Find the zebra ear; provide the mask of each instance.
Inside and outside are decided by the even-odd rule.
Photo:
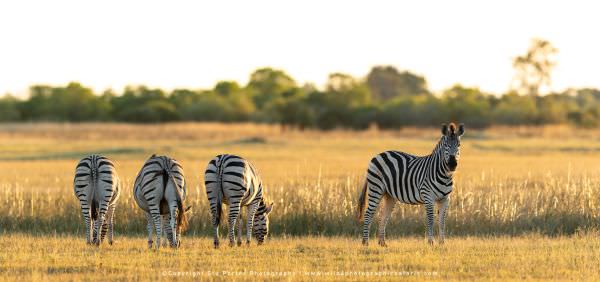
[[[268,214],[272,211],[274,203],[272,201],[271,204],[268,206],[267,207],[265,211],[265,214]]]
[[[459,126],[457,135],[459,136],[459,137],[463,135],[465,130],[464,128],[464,124],[462,123],[460,123]]]
[[[448,125],[445,123],[442,124],[441,133],[444,135],[448,135]]]

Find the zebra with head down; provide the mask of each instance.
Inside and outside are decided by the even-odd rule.
[[[148,236],[148,247],[152,248],[153,243],[152,238],[152,231],[156,230],[156,249],[160,249],[161,235],[165,231],[171,247],[179,247],[181,233],[187,229],[188,224],[186,215],[189,211],[189,207],[185,209],[186,187],[186,183],[182,166],[175,160],[166,156],[160,156],[152,155],[145,163],[136,178],[134,185],[134,197],[139,207],[146,212]]]
[[[238,231],[237,242],[238,246],[242,244],[242,224],[241,211],[242,207],[247,207],[246,244],[250,243],[251,235],[254,235],[259,245],[263,243],[268,234],[269,228],[269,221],[268,216],[273,207],[273,203],[267,206],[264,199],[262,182],[255,167],[248,161],[236,155],[225,154],[217,156],[210,161],[205,172],[205,183],[207,195],[209,201],[213,227],[214,231],[214,248],[219,247],[219,239],[218,228],[220,224],[222,211],[222,204],[224,203],[229,205],[228,214],[229,242],[231,247],[235,245],[235,229]]]
[[[77,165],[75,170],[74,185],[74,192],[79,201],[86,227],[86,243],[91,244],[100,245],[108,231],[109,245],[113,243],[114,214],[116,206],[120,193],[120,181],[115,169],[113,162],[104,156],[96,155],[91,155],[82,159]]]

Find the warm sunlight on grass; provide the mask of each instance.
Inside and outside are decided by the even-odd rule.
[[[436,272],[434,279],[508,278],[513,279],[597,279],[600,243],[596,231],[600,225],[600,133],[563,127],[529,128],[496,127],[483,131],[469,130],[463,139],[461,156],[447,224],[449,240],[445,246],[428,247],[424,240],[424,212],[421,206],[398,205],[388,226],[390,248],[370,247],[366,249],[359,244],[359,227],[354,218],[357,196],[370,158],[380,151],[392,149],[428,155],[439,137],[439,128],[386,131],[281,132],[277,126],[242,124],[229,125],[185,123],[160,125],[84,124],[4,125],[0,127],[0,172],[1,280],[22,277],[40,280],[72,278],[99,280],[118,278],[126,280],[171,279],[161,271],[203,271],[201,279],[218,279],[224,277],[207,275],[208,271],[255,271],[296,272],[292,279],[311,280],[303,271],[368,271],[411,272],[401,277],[420,281],[425,273]],[[214,155],[225,152],[239,154],[251,160],[262,174],[268,199],[276,203],[271,222],[272,240],[264,247],[212,249],[209,210],[202,180],[205,165]],[[188,204],[194,209],[190,227],[180,251],[162,250],[158,253],[146,250],[144,217],[132,199],[132,182],[145,159],[153,153],[166,154],[182,161],[189,184]],[[79,158],[96,151],[114,159],[124,188],[116,212],[116,246],[96,249],[84,245],[83,223],[72,185],[74,169]],[[322,275],[320,279],[337,280],[341,277]],[[362,281],[366,277],[343,277]],[[253,279],[257,278],[245,274],[240,278]],[[393,280],[399,277],[376,277]]]

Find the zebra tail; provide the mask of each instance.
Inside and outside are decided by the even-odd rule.
[[[217,195],[216,212],[216,220],[217,226],[219,226],[221,222],[222,212],[223,192],[222,183],[222,167],[223,163],[220,161],[223,159],[219,159],[217,165],[217,187],[218,191]]]
[[[363,185],[363,188],[358,200],[357,210],[357,214],[356,216],[357,220],[359,223],[363,221],[364,215],[364,211],[366,206],[367,196],[367,183],[366,178]]]
[[[188,228],[188,222],[183,201],[183,197],[181,193],[181,190],[179,186],[173,177],[170,172],[165,169],[165,173],[168,175],[170,180],[174,185],[176,191],[178,210],[177,225],[177,229],[182,232],[187,230]]]

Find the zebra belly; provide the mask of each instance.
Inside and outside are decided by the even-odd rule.
[[[404,188],[402,188],[396,189],[393,194],[389,186],[386,190],[386,193],[393,198],[399,202],[404,204],[419,205],[423,204],[423,202],[418,191],[414,191],[413,194],[411,194],[410,198],[407,193],[411,193],[407,190],[404,190],[404,200],[402,197],[403,194],[399,190]]]

